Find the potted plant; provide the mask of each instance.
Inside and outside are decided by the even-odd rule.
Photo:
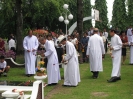
[[[45,62],[44,61],[40,61],[38,64],[40,65],[36,67],[36,75],[38,76],[42,76],[46,75],[46,69],[44,67]]]

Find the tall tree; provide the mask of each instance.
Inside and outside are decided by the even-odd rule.
[[[91,16],[91,0],[83,0],[83,15],[84,17],[88,17]],[[90,20],[83,22],[83,29],[85,30],[90,28],[91,26],[92,28],[92,22],[91,21],[93,20]]]
[[[100,21],[96,21],[96,23],[95,27],[100,28],[98,29],[104,30],[102,29],[109,27],[107,26],[108,22],[107,13],[108,13],[107,8],[107,4],[106,0],[95,0],[95,9],[99,10],[99,17]]]
[[[77,0],[77,30],[81,38],[83,31],[83,0]]]
[[[133,1],[131,0],[127,0],[128,12],[128,25],[129,25],[133,26]]]
[[[17,28],[16,26],[17,32],[16,34],[17,38],[17,53],[22,53],[23,52],[22,41],[22,35],[23,23],[22,10],[22,0],[16,0],[16,4],[17,18]]]
[[[113,6],[113,12],[112,21],[111,23],[114,29],[115,28],[117,27],[121,30],[125,29],[127,25],[127,17],[125,4],[125,0],[115,0]]]

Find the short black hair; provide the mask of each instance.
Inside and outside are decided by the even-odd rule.
[[[65,38],[61,41],[66,41],[68,39]]]
[[[5,57],[4,56],[0,56],[0,59],[5,59]]]
[[[53,36],[50,34],[49,33],[46,37],[46,38],[51,37]]]
[[[115,29],[111,29],[110,31],[116,33],[116,30]]]

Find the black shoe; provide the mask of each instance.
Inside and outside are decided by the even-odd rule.
[[[52,84],[48,84],[47,86],[52,86]]]
[[[68,85],[64,85],[64,84],[61,86],[68,87],[70,86]]]
[[[50,85],[57,85],[57,83],[53,83]]]
[[[115,79],[120,80],[121,80],[121,77],[118,77]]]
[[[25,75],[28,77],[30,77],[30,74]]]
[[[111,82],[116,82],[117,81],[117,77],[113,77],[109,80],[106,80],[110,83]]]
[[[64,84],[61,86],[68,87],[75,87],[77,86],[69,85],[64,85]]]
[[[95,76],[93,76],[93,79],[97,79],[97,77]]]
[[[34,74],[30,74],[30,76],[34,76]]]

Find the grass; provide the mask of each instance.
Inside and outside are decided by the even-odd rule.
[[[129,64],[129,56],[126,61],[126,65],[122,65],[121,71],[122,77],[121,75],[122,80],[119,81],[114,83],[107,83],[107,79],[110,79],[110,77],[112,69],[112,61],[108,54],[106,57],[104,61],[103,62],[104,71],[102,73],[101,71],[98,79],[92,79],[91,77],[92,75],[89,69],[89,65],[88,63],[82,64],[80,65],[80,69],[81,81],[77,87],[71,87],[73,88],[66,87],[62,87],[63,81],[62,79],[57,86],[49,86],[45,87],[45,99],[133,99],[133,75],[133,68],[131,65],[127,65]],[[33,77],[29,77],[29,78],[24,75],[25,73],[25,69],[23,68],[11,68],[10,72],[8,73],[8,77],[1,77],[0,80],[17,81],[27,81],[29,80],[34,81],[34,79]],[[61,69],[61,74],[63,77],[63,69]],[[21,59],[18,60],[21,62]],[[47,82],[47,79],[44,81]]]

